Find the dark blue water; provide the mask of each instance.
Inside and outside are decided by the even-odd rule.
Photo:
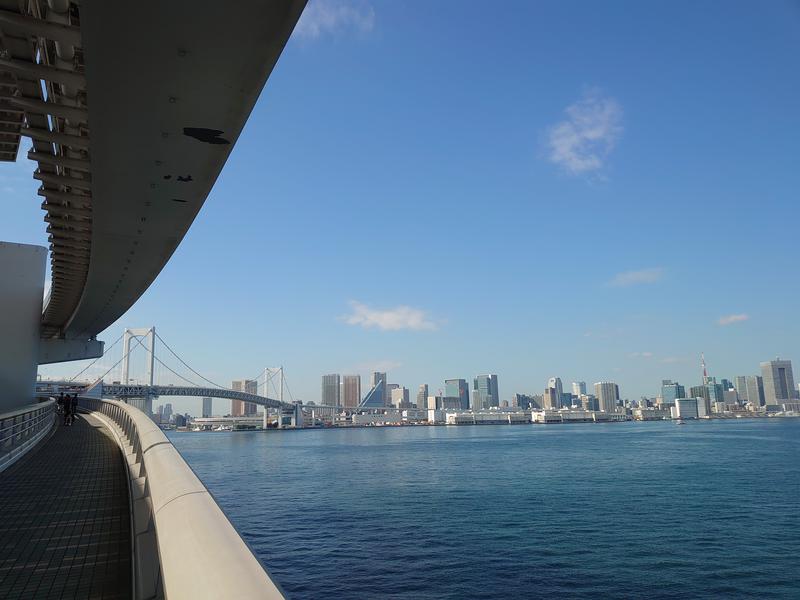
[[[172,434],[172,440],[283,588],[293,598],[662,598],[800,598],[800,419],[689,422],[682,427],[670,422],[608,424],[379,428],[321,431]]]

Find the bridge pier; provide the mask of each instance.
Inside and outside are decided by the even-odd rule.
[[[2,287],[0,298],[0,375],[0,414],[9,412],[34,402],[36,377],[39,357],[40,332],[47,252],[46,247],[5,242],[0,242],[0,280]]]

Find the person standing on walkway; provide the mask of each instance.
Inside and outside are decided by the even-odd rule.
[[[70,426],[74,422],[77,411],[77,404],[78,396],[76,392],[72,397],[70,401]]]
[[[71,400],[69,396],[65,396],[62,402],[63,422],[64,426],[71,425],[71,417],[70,412],[71,404]]]
[[[65,396],[64,392],[62,391],[61,391],[57,400],[57,411],[59,414],[63,413],[64,408]]]

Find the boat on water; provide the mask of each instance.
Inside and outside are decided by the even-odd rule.
[[[685,421],[681,420],[677,420],[675,423],[678,425],[684,425],[686,424]]]

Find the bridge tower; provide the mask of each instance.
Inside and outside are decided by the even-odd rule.
[[[275,368],[265,368],[264,373],[264,384],[263,395],[268,398],[268,384],[276,374],[279,376],[279,400],[283,403],[284,378],[284,371],[283,366]],[[269,408],[265,406],[263,414],[263,429],[268,429],[269,419]],[[278,428],[282,428],[281,409],[277,409],[278,417],[277,424]]]
[[[154,364],[155,342],[155,326],[148,328],[136,328],[138,329],[127,328],[124,330],[123,347],[123,364],[122,385],[129,385],[129,368],[130,362],[131,342],[140,338],[145,338],[147,343],[145,347],[147,354],[147,363],[146,384],[152,386],[154,382]]]
[[[155,330],[154,326],[147,328],[125,328],[123,336],[123,371],[121,384],[125,385],[129,385],[131,342],[143,338],[147,341],[144,347],[147,354],[147,367],[145,384],[152,387],[154,383]],[[128,403],[143,411],[148,415],[152,415],[152,402],[153,396],[149,394],[142,398],[129,398]]]

